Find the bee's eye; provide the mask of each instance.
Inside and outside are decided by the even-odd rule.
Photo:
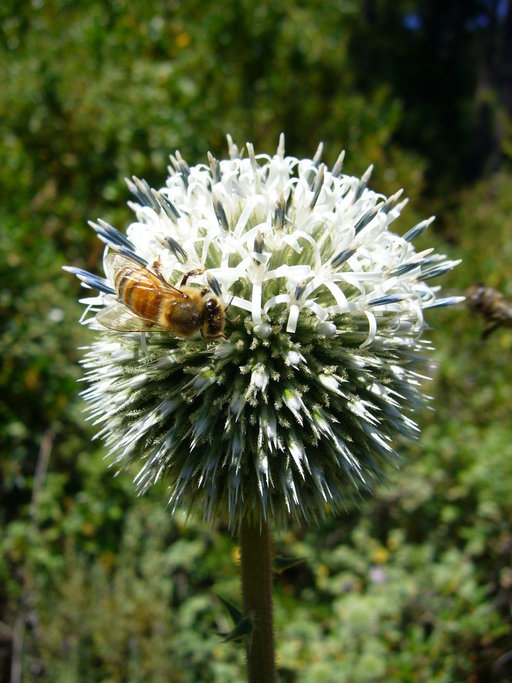
[[[207,310],[210,312],[212,312],[216,310],[217,306],[216,302],[212,299],[209,299],[206,303],[205,305]]]

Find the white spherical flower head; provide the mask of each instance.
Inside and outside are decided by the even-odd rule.
[[[367,188],[371,168],[360,179],[342,174],[342,154],[331,171],[320,162],[321,146],[312,160],[285,156],[282,136],[275,156],[256,155],[249,143],[245,159],[228,136],[230,159],[189,167],[177,152],[166,185],[157,191],[135,177],[127,183],[138,202],[131,205],[137,217],[124,235],[103,221],[91,224],[105,243],[104,278],[70,267],[86,286],[99,290],[99,296],[83,300],[92,314],[86,322],[100,333],[84,358],[88,388],[83,394],[117,465],[140,463],[136,484],[142,493],[164,475],[170,486],[170,507],[200,505],[206,518],[224,517],[235,530],[245,514],[256,520],[271,518],[280,526],[292,519],[311,521],[345,508],[347,498],[371,486],[382,477],[382,464],[396,458],[391,442],[398,435],[414,436],[417,430],[410,413],[421,401],[424,309],[456,303],[456,298],[439,299],[428,281],[457,265],[430,249],[417,253],[410,242],[432,222],[429,218],[401,237],[389,230],[405,203],[398,192],[389,199]]]

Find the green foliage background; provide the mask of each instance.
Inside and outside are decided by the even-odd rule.
[[[332,166],[341,148],[347,148],[346,171],[357,175],[375,162],[373,188],[388,194],[403,186],[412,200],[398,229],[435,212],[438,226],[417,247],[436,245],[465,261],[442,285],[455,292],[481,280],[512,297],[510,217],[512,213],[512,93],[511,74],[512,12],[509,1],[461,0],[445,3],[410,0],[247,1],[206,2],[98,0],[80,4],[65,0],[4,1],[0,9],[0,355],[0,478],[0,681],[9,681],[12,667],[22,666],[24,681],[170,682],[243,681],[243,652],[216,635],[231,626],[215,594],[238,601],[237,543],[221,529],[205,528],[198,519],[169,518],[163,488],[137,501],[129,477],[112,478],[77,397],[80,350],[90,339],[80,325],[79,286],[60,270],[67,263],[95,271],[103,248],[85,222],[100,216],[122,229],[130,220],[124,176],[140,175],[156,186],[163,184],[168,153],[178,148],[190,163],[204,162],[207,150],[224,156],[226,131],[241,145],[249,139],[259,151],[273,151],[283,130],[290,154],[311,156],[322,139],[325,159]],[[422,415],[422,444],[400,446],[404,464],[374,499],[317,529],[295,529],[277,539],[277,551],[308,558],[276,578],[276,624],[281,681],[309,682],[508,681],[511,670],[512,522],[511,356],[512,330],[503,328],[481,342],[482,323],[463,308],[431,314],[438,367],[430,389],[436,410]]]

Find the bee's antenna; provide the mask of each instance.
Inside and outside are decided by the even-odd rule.
[[[234,293],[231,297],[229,302],[226,308],[224,309],[224,313],[226,313],[230,307],[234,299],[234,295],[235,297]]]

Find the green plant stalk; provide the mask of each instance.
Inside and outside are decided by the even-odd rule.
[[[264,522],[260,524],[246,517],[242,521],[240,532],[241,577],[243,600],[243,614],[253,619],[253,627],[252,636],[247,640],[246,647],[248,679],[249,683],[272,683],[276,681],[273,623],[272,597],[271,536],[268,523]]]

